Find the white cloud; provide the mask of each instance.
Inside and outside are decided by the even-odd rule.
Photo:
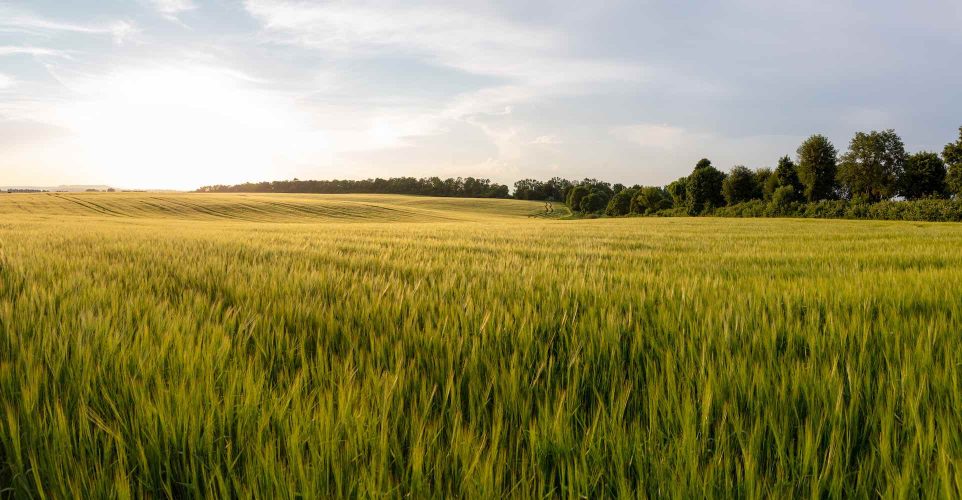
[[[131,38],[136,36],[139,32],[139,28],[135,25],[126,21],[119,21],[112,23],[109,29],[115,44],[123,44]]]
[[[178,17],[177,16],[186,12],[197,9],[197,6],[193,0],[151,0],[151,3],[157,12],[166,18],[177,21]]]
[[[43,48],[24,46],[0,46],[0,56],[13,55],[23,55],[46,56],[67,56],[65,52],[58,50]]]
[[[281,36],[279,40],[323,49],[327,51],[342,51],[349,54],[382,52],[386,50],[412,53],[430,56],[445,64],[484,74],[499,73],[512,70],[512,60],[505,64],[496,63],[492,57],[510,51],[528,53],[552,47],[557,44],[556,35],[548,31],[525,28],[482,16],[437,6],[431,7],[385,3],[351,2],[308,3],[282,0],[248,0],[244,3],[251,14],[264,22],[267,29]]]
[[[16,32],[32,34],[48,34],[52,32],[61,32],[111,36],[116,44],[123,44],[139,32],[137,26],[130,22],[122,20],[115,21],[108,24],[96,25],[88,25],[50,20],[13,10],[9,8],[0,7],[0,32]]]
[[[440,133],[448,122],[458,121],[477,128],[497,150],[495,161],[517,162],[525,156],[525,149],[532,146],[532,136],[523,120],[512,115],[517,106],[557,96],[574,96],[597,93],[604,84],[635,85],[647,81],[646,69],[638,64],[602,58],[590,58],[571,55],[571,33],[532,24],[522,24],[462,5],[367,0],[322,3],[290,0],[245,0],[245,7],[252,16],[263,23],[263,35],[268,42],[299,47],[325,55],[335,61],[371,57],[402,57],[490,78],[492,83],[482,88],[432,102],[422,109],[412,106],[393,109],[394,123],[414,122],[420,126],[405,128],[412,135]],[[372,133],[381,139],[367,142],[371,148],[379,144],[388,147],[408,144],[406,139],[394,132],[398,127],[377,126]],[[562,143],[556,137],[535,138],[534,145],[558,145]],[[368,114],[367,110],[354,108],[349,114]]]
[[[507,81],[494,91],[502,95],[495,106],[504,107],[503,101],[518,101],[542,95],[587,91],[591,83],[610,81],[640,81],[644,73],[638,65],[607,60],[572,57],[565,54],[566,38],[564,33],[539,27],[525,26],[481,13],[438,5],[415,5],[411,3],[376,2],[338,2],[316,3],[281,0],[247,0],[244,4],[252,16],[262,21],[272,41],[309,47],[335,56],[354,57],[369,55],[396,54],[419,57],[432,63],[476,74],[503,78]]]
[[[15,80],[11,77],[0,73],[0,91],[8,89],[14,86]]]

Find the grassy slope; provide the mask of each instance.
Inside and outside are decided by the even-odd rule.
[[[962,486],[962,351],[957,347],[962,308],[962,227],[956,225],[811,220],[621,219],[564,222],[523,217],[530,206],[512,202],[385,197],[218,196],[161,195],[147,207],[144,195],[85,195],[78,198],[140,217],[121,217],[40,197],[0,198],[0,487],[24,496],[42,489],[55,497],[95,497],[145,491],[160,495],[453,496],[683,496],[957,496]],[[202,209],[162,211],[154,205],[179,206],[189,200],[218,205],[216,212],[263,214],[279,201],[305,207],[285,220],[321,221],[315,224],[231,223]],[[411,224],[328,223],[347,216],[321,217],[319,207],[345,204],[358,210],[369,204],[412,211]],[[435,224],[438,219],[475,219],[483,223]]]
[[[24,195],[20,194],[0,195],[0,216],[11,218],[30,216],[93,216],[135,218],[195,220],[227,220],[273,222],[420,222],[454,220],[475,220],[488,216],[524,216],[543,209],[542,203],[524,201],[423,197],[395,195],[309,195],[287,194],[210,194],[188,193],[183,194],[121,193],[50,193]]]

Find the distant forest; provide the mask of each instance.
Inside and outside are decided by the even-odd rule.
[[[577,215],[585,217],[639,215],[709,215],[743,217],[777,216],[962,221],[962,130],[960,126],[958,141],[946,145],[941,154],[923,151],[909,154],[894,130],[859,132],[853,137],[846,152],[840,155],[835,147],[824,135],[812,135],[799,146],[794,159],[787,155],[779,159],[775,168],[750,169],[739,164],[726,173],[720,171],[707,159],[700,160],[690,174],[664,186],[627,186],[589,178],[577,181],[556,177],[548,180],[524,179],[515,182],[512,194],[506,186],[475,178],[400,178],[357,180],[306,181],[297,180],[210,186],[197,190],[201,192],[343,193],[373,193],[486,198],[509,198],[563,202]]]
[[[510,198],[509,186],[494,183],[487,179],[479,179],[471,177],[441,179],[437,177],[422,178],[406,177],[384,179],[380,178],[361,180],[297,180],[247,183],[236,185],[214,185],[200,188],[197,192],[214,193],[306,193],[329,194],[401,194],[446,197],[487,198]]]

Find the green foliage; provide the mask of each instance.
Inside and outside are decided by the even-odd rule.
[[[762,197],[762,190],[753,171],[743,166],[734,166],[723,181],[722,188],[723,193],[726,203],[730,205],[739,203]]]
[[[790,157],[786,155],[779,159],[777,166],[772,176],[775,180],[774,190],[772,191],[773,197],[778,188],[787,187],[791,188],[792,197],[791,201],[796,201],[800,200],[804,188],[799,178],[797,167]]]
[[[671,183],[666,186],[666,191],[670,196],[672,201],[673,207],[677,208],[686,207],[687,205],[687,177],[682,177]]]
[[[778,209],[783,210],[798,199],[795,189],[790,185],[784,185],[777,188],[773,194],[772,201],[772,205]]]
[[[698,164],[691,174],[687,177],[686,186],[687,209],[690,215],[696,215],[708,212],[714,208],[724,206],[724,198],[722,192],[722,184],[726,175],[712,167],[708,161],[703,159]]]
[[[581,202],[590,192],[588,188],[581,185],[579,185],[572,188],[569,192],[566,202],[567,206],[572,210],[576,211],[580,211]]]
[[[446,197],[487,198],[507,198],[509,194],[508,186],[490,182],[490,180],[470,177],[442,179],[438,177],[415,178],[411,177],[385,178],[358,180],[301,180],[297,179],[281,181],[250,183],[234,185],[214,185],[201,187],[196,191],[204,193],[294,193],[303,194],[307,193],[318,194],[401,194]],[[529,180],[519,181],[525,190],[530,187],[536,189],[539,181]]]
[[[755,172],[756,182],[761,190],[762,195],[761,198],[765,201],[771,201],[774,191],[777,187],[777,179],[774,178],[773,171],[769,168],[758,168]]]
[[[946,180],[949,193],[955,196],[962,196],[962,127],[960,127],[958,141],[946,145],[943,151],[942,156],[947,168],[947,176]]]
[[[633,190],[622,187],[621,189],[617,189],[614,195],[609,201],[605,210],[605,214],[611,216],[621,216],[629,214],[631,210],[631,204],[636,192]]]
[[[916,199],[928,197],[940,197],[945,195],[946,187],[945,183],[946,167],[942,160],[937,154],[929,152],[920,152],[908,156],[905,161],[904,170],[899,180],[900,184],[899,194],[908,199]]]
[[[572,183],[566,179],[558,177],[554,177],[544,182],[534,179],[525,179],[518,181],[514,184],[515,191],[513,197],[517,199],[530,200],[565,201],[572,186]]]
[[[598,192],[609,198],[614,195],[614,191],[610,183],[592,178],[586,178],[581,181],[578,184],[593,192]]]
[[[578,206],[581,213],[588,214],[595,214],[603,212],[608,204],[609,198],[607,194],[601,191],[592,191],[582,199]]]
[[[513,198],[521,200],[542,200],[546,199],[543,183],[534,179],[523,179],[514,183],[514,189]]]
[[[586,214],[592,213],[597,214],[604,212],[611,198],[616,194],[611,185],[611,184],[591,178],[586,178],[573,187],[569,192],[567,203],[572,210]],[[630,206],[630,196],[625,204]]]
[[[626,218],[592,222],[527,219],[522,212],[541,204],[514,200],[475,200],[377,196],[97,195],[7,195],[0,198],[0,497],[32,498],[958,498],[962,448],[962,354],[957,346],[962,313],[962,225],[898,224],[888,222]],[[878,207],[923,206],[924,201],[880,203]]]
[[[962,200],[930,199],[910,201],[893,201],[887,200],[868,206],[866,212],[862,218],[880,220],[930,221],[945,222],[962,222]]]
[[[802,193],[805,199],[811,202],[835,197],[836,187],[837,161],[837,151],[833,144],[824,136],[816,134],[810,137],[800,145],[797,151],[798,158],[797,175],[802,187]]]
[[[873,202],[893,197],[897,192],[899,178],[903,171],[906,155],[902,141],[893,129],[880,132],[874,131],[868,133],[858,132],[851,141],[848,152],[843,155],[838,169],[837,178],[845,195],[853,199],[862,199]]]
[[[671,197],[665,189],[658,187],[642,187],[633,198],[630,207],[630,212],[636,214],[650,215],[663,210],[671,209],[673,205]]]
[[[782,200],[778,203],[766,203],[756,200],[714,210],[713,215],[724,217],[788,217],[834,219],[857,219],[944,222],[962,222],[962,200],[953,200],[925,198],[911,201],[893,201],[887,200],[875,203],[862,202],[847,200],[825,200],[807,203],[791,202]]]

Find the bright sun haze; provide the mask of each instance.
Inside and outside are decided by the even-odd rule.
[[[310,117],[279,97],[249,89],[246,82],[235,75],[199,68],[163,68],[129,71],[109,75],[107,79],[88,82],[90,99],[66,105],[60,112],[64,119],[75,126],[75,139],[87,158],[115,183],[124,186],[164,186],[166,182],[177,183],[172,187],[192,188],[198,183],[207,184],[238,182],[260,177],[271,178],[278,163],[305,161],[309,153],[325,150],[324,132],[310,128]]]

